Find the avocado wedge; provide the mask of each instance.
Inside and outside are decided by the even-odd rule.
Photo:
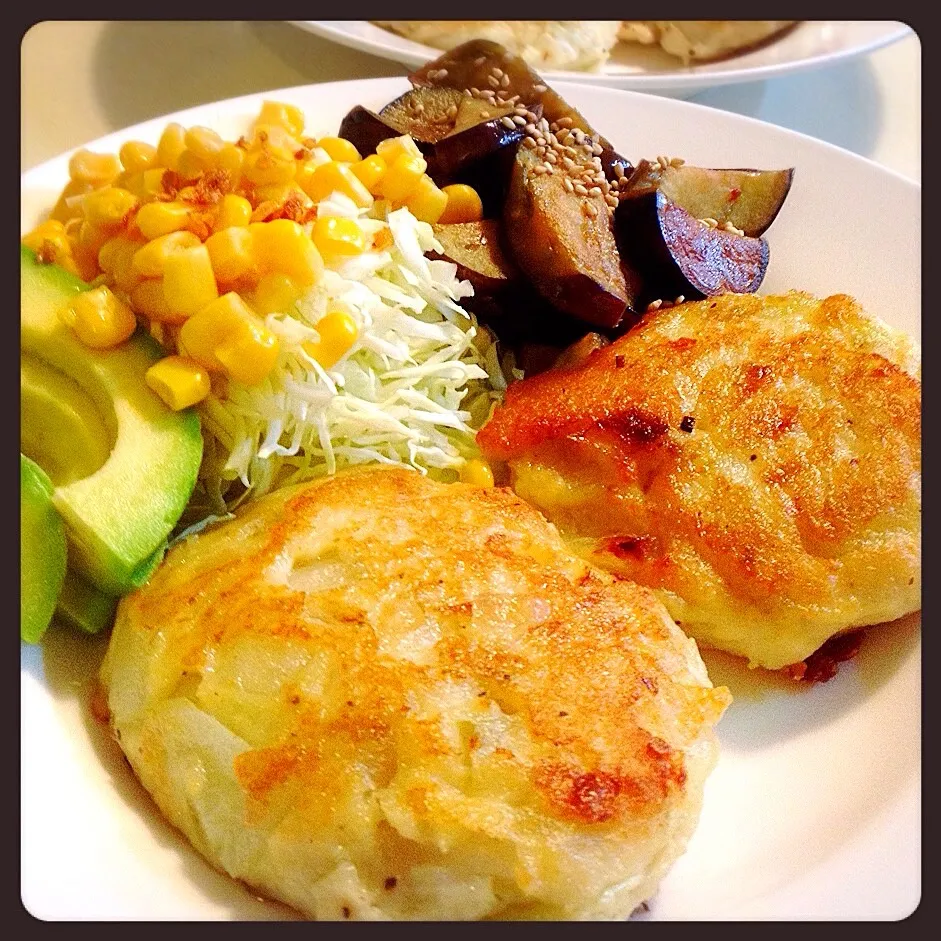
[[[84,346],[58,316],[63,307],[87,285],[58,266],[39,262],[32,251],[21,245],[21,356],[41,362],[21,383],[21,395],[30,397],[24,406],[32,421],[61,429],[61,438],[38,434],[34,426],[26,435],[38,465],[53,467],[62,481],[53,491],[52,501],[64,521],[69,545],[69,565],[103,593],[119,597],[145,582],[192,493],[201,461],[202,441],[198,416],[191,410],[172,412],[145,383],[145,371],[164,354],[158,343],[140,332],[114,349],[94,350]],[[52,370],[61,375],[54,377],[66,401],[56,409],[56,395],[34,395],[36,373]],[[108,456],[92,473],[84,474],[99,459],[102,446]],[[82,471],[76,478],[76,462],[83,462]],[[77,453],[74,459],[65,454],[72,448]]]

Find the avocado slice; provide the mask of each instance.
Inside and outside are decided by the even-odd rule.
[[[164,355],[161,346],[140,331],[122,345],[105,351],[85,347],[58,316],[65,303],[89,286],[58,266],[39,262],[31,250],[21,245],[21,352],[58,372],[82,391],[79,398],[67,382],[57,388],[72,390],[68,399],[74,416],[85,416],[81,424],[72,424],[105,443],[109,454],[93,473],[56,485],[51,499],[65,522],[70,566],[105,594],[122,595],[143,584],[162,554],[166,539],[185,508],[196,482],[203,446],[198,415],[192,410],[173,412],[145,383],[146,370]],[[64,479],[76,472],[76,466],[57,452],[77,446],[78,438],[56,441],[31,432],[31,446],[39,447],[38,463],[63,468]],[[42,402],[34,396],[25,408],[41,415]],[[86,469],[97,460],[85,452]],[[30,395],[28,376],[20,392]]]
[[[39,643],[52,618],[66,572],[67,554],[64,524],[52,501],[53,485],[49,478],[37,464],[21,453],[21,505],[20,558],[21,578],[21,639],[29,643]]]
[[[100,591],[72,570],[67,569],[55,611],[56,619],[74,629],[86,634],[96,634],[110,627],[113,623],[117,605],[117,599]]]

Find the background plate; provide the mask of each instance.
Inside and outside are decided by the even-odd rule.
[[[911,29],[903,23],[891,21],[802,21],[782,37],[754,50],[721,61],[683,66],[679,60],[660,49],[632,43],[619,43],[601,72],[546,71],[541,74],[552,80],[566,80],[677,97],[683,97],[713,86],[762,80],[806,69],[820,67],[873,51],[911,34]],[[365,21],[294,21],[297,26],[338,43],[413,67],[437,57],[441,51],[405,38]]]
[[[901,919],[915,910],[921,893],[920,723],[921,719],[920,619],[915,616],[869,631],[859,656],[828,683],[808,688],[748,670],[730,657],[703,652],[714,682],[728,685],[736,699],[718,726],[722,757],[707,784],[702,818],[687,852],[670,872],[644,918],[658,920],[817,919]],[[87,705],[105,641],[52,630],[42,648],[21,645],[21,893],[28,911],[45,920],[141,920],[280,919],[297,917],[280,906],[265,902],[211,868],[160,815]],[[919,338],[921,299],[921,187],[861,157],[783,129],[687,102],[557,82],[557,89],[630,159],[669,153],[703,166],[796,167],[791,195],[768,233],[772,259],[762,293],[798,288],[822,294],[852,293],[872,312]],[[285,100],[304,108],[310,134],[334,133],[341,118],[356,103],[377,109],[406,89],[405,79],[382,79],[289,89],[203,106],[138,125],[87,145],[93,150],[114,152],[130,137],[156,142],[167,121],[211,126],[231,140],[246,131],[264,99]],[[67,154],[33,169],[21,178],[21,228],[28,229],[51,207],[67,177]]]

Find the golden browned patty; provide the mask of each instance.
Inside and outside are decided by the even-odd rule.
[[[177,544],[146,587],[122,600],[102,673],[114,729],[136,773],[163,811],[207,858],[232,875],[318,919],[624,918],[651,893],[688,840],[698,818],[703,784],[717,754],[712,728],[729,701],[727,690],[712,688],[696,649],[649,590],[593,569],[566,548],[554,527],[508,490],[435,483],[410,470],[378,468],[350,472],[268,495],[227,521]]]
[[[683,628],[701,642],[748,658],[751,663],[774,669],[802,661],[835,633],[893,619],[920,608],[920,382],[916,351],[906,337],[867,316],[852,299],[842,294],[822,300],[796,292],[781,296],[729,295],[647,314],[636,328],[573,368],[549,371],[511,386],[504,404],[477,436],[490,459],[509,461],[516,491],[557,523],[576,549],[596,563],[654,589]]]

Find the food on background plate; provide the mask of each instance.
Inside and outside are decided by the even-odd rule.
[[[920,371],[917,352],[908,337],[863,312],[850,297],[839,295],[820,300],[796,291],[782,296],[728,295],[647,313],[636,328],[569,368],[553,370],[510,385],[506,399],[477,437],[489,461],[508,461],[515,491],[545,514],[589,561],[654,589],[683,629],[703,644],[747,658],[751,664],[776,669],[800,663],[836,633],[892,620],[920,608]]]
[[[146,587],[122,600],[102,674],[113,726],[130,763],[165,814],[209,860],[231,875],[317,919],[624,919],[649,896],[685,846],[698,818],[704,781],[717,756],[713,727],[730,700],[726,688],[712,688],[696,648],[648,590],[598,571],[574,555],[541,515],[506,489],[438,483],[408,469],[371,467],[276,491],[173,547]]]
[[[377,25],[419,43],[448,50],[474,39],[483,39],[500,44],[523,59],[532,67],[547,70],[574,70],[597,71],[606,63],[617,41],[621,23],[617,21],[375,21]]]
[[[546,70],[601,71],[620,42],[630,44],[657,45],[670,55],[678,58],[685,64],[713,61],[748,51],[777,38],[794,26],[797,21],[712,21],[374,21],[376,25],[416,42],[445,50],[449,50],[470,40],[481,39],[498,43],[520,57],[532,67]]]
[[[621,41],[641,43],[647,45],[658,45],[666,52],[681,59],[684,64],[713,61],[748,51],[780,36],[794,26],[797,21],[778,21],[711,20],[707,21],[622,21],[618,36]]]

